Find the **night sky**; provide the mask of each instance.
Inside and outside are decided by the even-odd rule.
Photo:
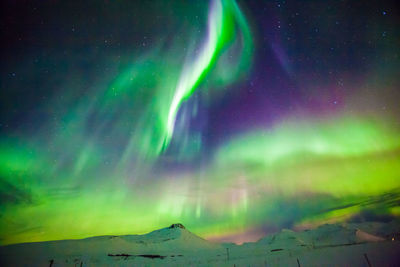
[[[152,1],[17,1],[7,0],[1,2],[0,29],[1,38],[0,101],[0,244],[78,238],[100,235],[141,234],[179,222],[195,233],[210,240],[235,242],[252,241],[283,228],[300,229],[315,227],[324,223],[366,221],[388,221],[400,218],[400,13],[395,1],[331,1],[250,1],[221,0],[199,1],[190,0]]]

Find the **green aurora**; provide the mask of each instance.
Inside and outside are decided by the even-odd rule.
[[[136,63],[117,78],[109,90],[105,100],[109,105],[113,105],[115,97],[122,98],[126,94],[133,94],[130,98],[139,102],[143,101],[141,92],[146,81],[151,80],[156,83],[151,86],[155,96],[148,104],[147,110],[141,115],[142,119],[136,127],[138,134],[133,135],[124,155],[124,161],[136,153],[148,159],[156,157],[169,146],[173,134],[178,111],[183,102],[192,96],[213,69],[215,82],[212,75],[207,83],[217,83],[220,88],[233,82],[239,76],[243,76],[249,68],[253,47],[249,27],[243,15],[235,1],[225,0],[212,2],[209,13],[207,29],[207,35],[202,41],[202,47],[191,46],[200,51],[193,51],[186,56],[182,66],[172,58],[165,60],[170,63],[156,62],[151,65],[152,58],[146,60],[141,64]],[[235,54],[235,59],[231,60],[226,59],[230,54]],[[180,52],[176,51],[168,53],[175,55]],[[171,66],[175,66],[176,70],[171,72]],[[154,73],[158,73],[158,77],[154,77]]]

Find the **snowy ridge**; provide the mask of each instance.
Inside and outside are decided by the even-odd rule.
[[[19,244],[0,247],[0,266],[137,266],[179,265],[226,266],[240,265],[264,266],[268,263],[274,266],[301,265],[340,265],[363,266],[370,264],[374,266],[396,263],[400,263],[400,244],[397,240],[400,230],[398,223],[385,224],[377,223],[363,223],[361,224],[341,224],[324,225],[315,229],[296,232],[285,229],[278,233],[262,238],[257,242],[240,245],[230,244],[216,244],[203,239],[190,232],[181,224],[177,224],[142,235],[106,236],[93,237],[79,240],[66,240]]]

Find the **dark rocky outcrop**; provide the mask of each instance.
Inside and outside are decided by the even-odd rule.
[[[185,227],[180,223],[177,223],[173,224],[169,227],[170,229],[177,228],[185,229]]]

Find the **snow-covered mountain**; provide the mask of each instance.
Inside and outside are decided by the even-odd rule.
[[[169,227],[154,231],[144,235],[100,236],[77,240],[67,240],[17,244],[0,247],[0,260],[1,266],[157,266],[162,265],[177,266],[243,266],[275,266],[340,265],[363,266],[376,266],[394,264],[400,264],[400,242],[396,241],[400,231],[398,224],[365,223],[341,225],[337,224],[320,226],[319,228],[297,232],[285,229],[278,233],[265,237],[254,243],[246,243],[242,245],[212,243],[197,236],[189,231],[181,224],[174,224]]]

